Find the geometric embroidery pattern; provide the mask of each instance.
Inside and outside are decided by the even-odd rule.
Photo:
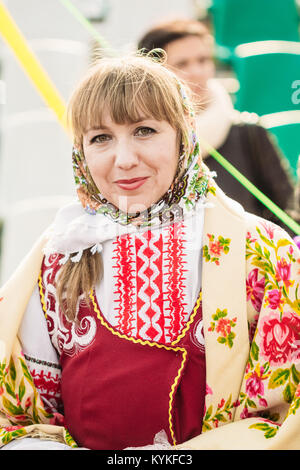
[[[185,295],[186,282],[185,257],[184,223],[176,223],[162,230],[148,231],[138,234],[118,237],[114,244],[113,256],[114,282],[115,287],[114,296],[115,326],[120,332],[130,336],[169,345],[181,332],[188,317],[186,310]]]
[[[116,313],[117,327],[119,329],[125,334],[130,335],[135,334],[133,321],[134,315],[134,285],[133,287],[134,279],[133,247],[131,245],[131,238],[127,235],[122,237],[118,237],[115,243],[113,260],[115,260],[115,264],[113,267],[116,273],[114,276],[116,290],[114,291],[115,299],[115,307],[114,309]]]
[[[165,309],[169,312],[170,327],[169,325],[169,333],[170,341],[175,340],[180,332],[183,328],[186,321],[186,313],[185,309],[186,305],[184,301],[184,294],[186,286],[186,280],[184,276],[186,269],[184,269],[186,262],[184,259],[184,230],[182,224],[177,223],[168,227],[168,238],[166,254],[167,254],[167,273],[168,279],[166,285],[167,289],[166,298],[169,306]]]

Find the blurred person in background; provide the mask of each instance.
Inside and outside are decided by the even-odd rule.
[[[204,145],[201,146],[201,138],[214,148],[234,166],[259,189],[265,194],[283,210],[289,209],[293,203],[294,183],[287,169],[286,163],[278,148],[272,141],[267,131],[257,123],[246,122],[242,114],[234,110],[230,96],[222,84],[215,78],[216,70],[214,59],[214,40],[209,28],[202,22],[186,19],[179,19],[157,24],[145,33],[138,43],[138,48],[146,53],[157,48],[164,49],[167,54],[166,65],[188,84],[194,95],[194,100],[198,108],[197,127],[203,159],[210,169],[216,172],[218,183],[226,194],[241,203],[246,210],[282,225],[281,221],[244,187],[208,153]]]
[[[160,449],[300,449],[300,401],[300,355],[298,346],[300,339],[299,266],[300,252],[286,232],[276,225],[244,211],[240,204],[228,198],[217,185],[201,159],[195,123],[195,114],[188,89],[175,74],[152,58],[130,57],[102,59],[87,74],[75,90],[69,105],[69,115],[74,137],[73,164],[78,200],[59,211],[50,230],[41,238],[13,276],[0,290],[0,444],[4,450],[17,449],[120,449],[136,447]]]

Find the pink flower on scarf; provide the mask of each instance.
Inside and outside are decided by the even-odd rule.
[[[287,263],[287,261],[283,258],[281,258],[281,260],[277,262],[276,269],[276,279],[278,282],[283,281],[283,284],[284,282],[286,288],[287,288],[293,284],[290,280],[291,272],[291,263]]]
[[[246,375],[246,391],[249,396],[255,398],[259,395],[263,395],[264,393],[264,387],[263,380],[266,380],[268,376],[264,374],[264,367],[259,367],[259,365],[257,365],[257,367],[253,371]]]
[[[220,333],[223,337],[226,337],[231,331],[231,324],[229,319],[222,318],[218,320],[216,328],[216,332]]]
[[[285,313],[280,320],[280,315],[274,312],[264,319],[260,328],[260,335],[262,339],[261,348],[261,353],[264,358],[269,361],[271,366],[275,366],[283,364],[287,361],[300,360],[300,350],[299,346],[300,336],[300,319],[291,313]]]
[[[256,397],[259,393],[260,395],[264,393],[264,386],[262,382],[255,372],[254,371],[251,378],[247,380],[246,386],[246,390],[249,396],[252,397]]]
[[[268,291],[267,303],[269,304],[270,308],[274,310],[281,307],[281,306],[284,302],[284,300],[281,295],[282,294],[281,290],[275,289]]]
[[[222,408],[223,407],[225,403],[225,399],[223,398],[222,398],[220,403],[218,405],[218,409]]]
[[[25,404],[25,408],[29,408],[31,406],[32,402],[30,397],[29,396],[26,400]]]
[[[263,226],[269,238],[269,239],[273,240],[274,236],[274,232],[278,227],[274,224],[270,222],[266,221],[264,221],[263,223],[262,221],[262,226]]]
[[[249,243],[252,243],[256,241],[257,239],[253,237],[250,231],[248,231],[247,234],[246,238]]]
[[[219,241],[209,241],[209,251],[212,256],[220,256],[223,250],[223,248],[220,243]]]
[[[255,268],[250,272],[248,277],[246,281],[247,300],[251,300],[253,306],[256,311],[258,312],[260,311],[264,293],[265,283],[265,279],[262,277],[259,281],[258,278],[258,268]]]
[[[260,398],[259,401],[259,405],[262,407],[267,407],[268,405],[267,401],[263,398]]]
[[[243,419],[249,418],[253,416],[253,415],[254,414],[249,412],[247,407],[244,407],[243,410],[240,415],[240,418]]]

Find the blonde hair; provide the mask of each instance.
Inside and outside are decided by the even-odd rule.
[[[75,90],[69,102],[68,109],[68,121],[72,129],[74,140],[74,145],[82,151],[83,135],[91,128],[101,127],[103,115],[108,110],[113,121],[119,124],[136,122],[143,117],[167,121],[177,132],[188,156],[190,146],[189,131],[189,115],[186,102],[182,95],[183,90],[177,77],[162,65],[166,54],[162,51],[157,51],[148,56],[137,55],[121,58],[102,58],[91,68]],[[57,292],[60,305],[65,314],[73,321],[76,317],[76,307],[79,295],[84,294],[87,303],[89,300],[89,293],[101,278],[103,271],[100,254],[91,254],[89,249],[85,250],[79,263],[75,263],[70,260],[61,268],[57,283]]]
[[[141,117],[151,117],[158,120],[166,120],[173,128],[178,130],[185,144],[189,145],[187,113],[182,100],[178,77],[161,65],[166,59],[165,51],[160,50],[150,52],[147,56],[137,54],[119,58],[104,58],[99,60],[89,71],[74,92],[69,102],[68,109],[68,121],[72,129],[75,147],[82,148],[83,135],[89,128],[101,126],[103,113],[109,111],[113,121],[120,124],[137,122]]]

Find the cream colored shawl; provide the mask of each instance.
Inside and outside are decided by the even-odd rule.
[[[286,233],[280,228],[254,216],[245,213],[239,205],[230,200],[215,186],[210,186],[208,193],[210,206],[206,208],[204,227],[203,268],[202,288],[207,370],[207,392],[202,435],[176,448],[201,449],[300,449],[300,390],[298,386],[300,378],[300,301],[296,298],[299,285],[300,252]],[[2,288],[0,294],[0,352],[1,356],[0,385],[0,438],[3,445],[15,438],[38,437],[64,442],[72,446],[77,446],[65,428],[51,424],[54,418],[47,414],[28,370],[17,338],[17,334],[22,317],[38,278],[45,240],[42,236],[10,280]],[[253,339],[249,342],[249,328]]]

